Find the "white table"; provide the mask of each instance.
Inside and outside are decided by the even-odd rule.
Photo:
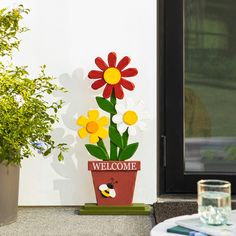
[[[166,230],[169,228],[176,226],[178,226],[174,223],[178,220],[181,220],[186,219],[195,218],[197,214],[193,214],[195,215],[189,215],[181,216],[169,219],[164,221],[165,222],[160,223],[154,227],[151,231],[150,236],[180,236],[180,234],[169,233],[168,234]]]

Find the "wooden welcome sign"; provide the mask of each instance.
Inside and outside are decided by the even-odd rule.
[[[92,109],[88,111],[87,116],[80,116],[76,122],[80,127],[77,134],[82,138],[89,137],[90,144],[85,144],[88,153],[101,161],[88,161],[88,169],[92,174],[95,192],[98,205],[108,205],[126,206],[132,204],[134,190],[137,172],[140,170],[140,161],[126,161],[133,156],[139,146],[139,142],[129,143],[129,136],[135,136],[138,130],[145,130],[145,120],[149,117],[144,109],[144,105],[142,101],[136,102],[129,98],[123,100],[125,96],[124,89],[132,91],[135,87],[134,83],[128,79],[137,75],[139,71],[135,68],[127,68],[131,61],[129,57],[125,56],[121,60],[117,62],[117,57],[116,53],[112,52],[108,54],[108,64],[100,57],[95,58],[95,63],[98,69],[92,70],[88,73],[88,78],[93,81],[91,87],[96,90],[104,87],[102,96],[97,96],[96,101],[99,108],[110,116],[100,115],[100,111],[96,109]],[[108,149],[103,140],[107,138],[108,136],[110,140],[110,145]]]
[[[140,170],[140,162],[138,161],[128,161],[124,162],[116,161],[113,162],[109,161],[89,161],[88,164],[88,170],[93,171],[136,171]]]

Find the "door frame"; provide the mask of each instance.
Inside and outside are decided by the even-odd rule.
[[[189,194],[196,193],[196,184],[199,179],[224,179],[230,181],[232,184],[232,193],[236,195],[236,173],[199,172],[186,172],[184,169],[184,23],[184,0],[158,0],[158,55],[158,91],[158,115],[159,119],[158,126],[158,169],[159,173],[158,178],[158,194]]]

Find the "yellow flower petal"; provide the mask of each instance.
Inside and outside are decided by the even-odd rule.
[[[86,137],[88,133],[86,129],[87,128],[82,128],[78,130],[78,134],[81,139],[82,137],[82,139]]]
[[[97,110],[89,110],[88,113],[88,117],[90,121],[93,120],[91,121],[97,120],[99,115],[99,111]]]
[[[105,138],[108,136],[108,130],[106,129],[101,127],[98,131],[97,134],[100,138],[104,139]]]
[[[77,120],[77,125],[83,126],[87,126],[86,125],[88,121],[88,119],[84,116],[80,116]]]
[[[100,127],[102,127],[108,125],[109,121],[110,120],[106,117],[104,116],[100,118],[97,123],[98,123]]]
[[[89,139],[90,143],[97,143],[99,140],[97,133],[93,134],[91,134]]]

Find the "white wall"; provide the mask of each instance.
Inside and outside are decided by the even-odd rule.
[[[88,108],[97,108],[94,98],[95,93],[89,86],[91,81],[86,78],[88,71],[95,68],[94,59],[97,55],[105,59],[110,51],[116,51],[119,58],[128,55],[132,60],[131,66],[139,69],[139,75],[134,79],[136,86],[135,92],[125,94],[137,99],[141,98],[145,101],[147,110],[152,114],[152,119],[148,124],[148,128],[146,132],[135,137],[140,141],[140,146],[133,160],[142,160],[142,169],[138,174],[134,198],[134,202],[152,203],[156,201],[156,180],[157,176],[156,169],[156,0],[65,0],[35,0],[27,1],[1,0],[0,6],[9,6],[14,3],[23,3],[26,7],[31,9],[31,13],[25,17],[24,24],[32,30],[24,34],[20,52],[16,54],[15,61],[21,65],[29,65],[29,69],[33,76],[38,74],[40,64],[46,64],[48,73],[57,77],[61,85],[65,86],[69,91],[64,97],[66,104],[61,115],[61,122],[55,129],[53,134],[58,141],[68,142],[70,150],[66,155],[64,163],[58,163],[55,154],[47,158],[38,157],[23,161],[20,180],[20,192],[19,201],[20,205],[80,205],[86,202],[96,202],[90,174],[87,170],[87,161],[91,160],[84,147],[85,141],[81,141],[76,134],[78,127],[74,124],[77,117],[86,112]]]

